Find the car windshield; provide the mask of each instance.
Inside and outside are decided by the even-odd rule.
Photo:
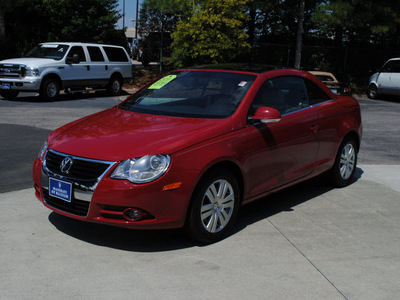
[[[25,57],[36,58],[45,58],[57,60],[61,60],[63,58],[69,47],[70,46],[59,44],[39,44],[26,54]]]
[[[136,112],[159,115],[200,118],[225,118],[231,116],[235,111],[256,78],[256,75],[229,72],[192,70],[194,71],[181,71],[169,73],[144,89],[129,98],[118,107],[121,109]]]

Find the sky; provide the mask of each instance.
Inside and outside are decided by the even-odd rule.
[[[125,0],[125,27],[135,27],[135,22],[130,21],[136,19],[136,0]],[[121,15],[123,14],[123,4],[124,0],[118,0],[118,8],[120,11]],[[123,21],[122,16],[121,18],[117,24],[117,28],[122,28],[123,26]],[[140,4],[143,0],[138,0],[139,1],[139,10],[140,8]]]

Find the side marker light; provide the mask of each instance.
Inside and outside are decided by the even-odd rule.
[[[163,191],[167,191],[176,189],[180,188],[180,187],[182,184],[182,182],[177,182],[175,183],[169,184],[165,186],[164,185]]]

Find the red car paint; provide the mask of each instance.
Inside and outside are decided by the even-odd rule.
[[[33,170],[33,178],[37,197],[47,207],[61,214],[77,219],[125,227],[146,229],[177,228],[184,226],[189,206],[197,185],[203,176],[207,176],[207,171],[217,166],[223,166],[235,174],[240,186],[242,203],[246,203],[332,169],[340,144],[346,136],[351,135],[359,145],[362,133],[360,110],[357,100],[351,97],[334,95],[323,83],[307,72],[287,69],[269,71],[264,73],[205,69],[181,70],[181,72],[220,72],[251,75],[256,78],[233,114],[223,118],[207,118],[158,115],[122,110],[121,105],[68,124],[52,132],[47,140],[48,149],[68,156],[86,158],[103,161],[113,162],[112,166],[95,186],[88,210],[87,215],[77,215],[45,201],[42,179],[46,177],[43,172],[43,157],[35,159]],[[288,76],[304,78],[311,81],[329,97],[327,101],[282,115],[280,121],[270,124],[254,123],[248,120],[248,115],[255,97],[261,86],[269,79]],[[153,154],[165,154],[171,156],[171,162],[167,171],[160,177],[149,183],[137,184],[127,181],[110,177],[121,161]],[[125,217],[128,208],[138,209],[145,217],[134,220]],[[178,183],[174,189],[163,191],[164,187]]]

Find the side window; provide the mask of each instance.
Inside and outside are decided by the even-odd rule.
[[[88,46],[87,48],[89,53],[90,59],[93,62],[104,62],[105,60],[103,55],[99,47],[93,46]]]
[[[72,47],[68,54],[68,57],[72,58],[74,54],[78,54],[80,63],[81,62],[86,62],[86,57],[84,52],[83,47],[79,46],[76,46]]]
[[[109,61],[114,62],[129,62],[129,58],[127,56],[125,52],[122,48],[104,46],[104,49],[109,60]]]
[[[327,101],[331,99],[319,86],[310,80],[306,79],[304,79],[305,84],[307,89],[309,102],[310,105],[314,105]]]
[[[309,106],[307,94],[302,78],[293,76],[284,76],[282,77],[278,77],[267,80],[260,89],[254,99],[252,109],[254,113],[259,108],[265,106],[275,108],[283,115]]]

